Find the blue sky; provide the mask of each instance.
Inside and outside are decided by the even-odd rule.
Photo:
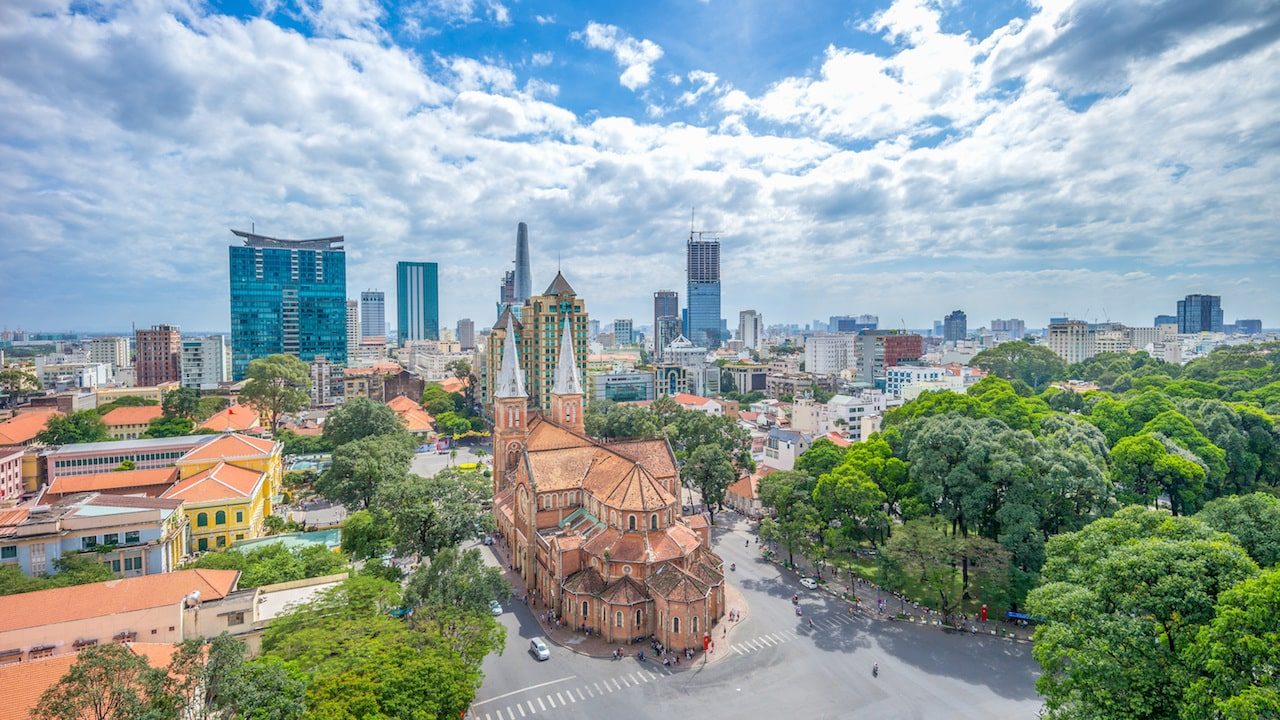
[[[887,0],[855,3],[668,0],[639,3],[539,2],[500,0],[236,0],[227,2],[11,0],[0,5],[0,327],[95,331],[169,321],[191,330],[227,328],[226,229],[255,223],[259,232],[288,237],[346,234],[350,296],[368,287],[391,291],[396,260],[431,260],[441,264],[443,324],[465,316],[489,322],[501,273],[510,265],[517,221],[530,223],[535,286],[547,285],[559,261],[596,318],[648,317],[655,289],[683,289],[683,246],[693,205],[701,226],[724,231],[725,316],[754,307],[771,323],[870,311],[887,324],[922,327],[958,306],[976,327],[995,317],[1021,316],[1033,327],[1058,314],[1148,323],[1187,292],[1221,293],[1227,318],[1256,317],[1280,326],[1280,122],[1280,5],[1262,0],[1048,0],[974,3],[955,0]]]

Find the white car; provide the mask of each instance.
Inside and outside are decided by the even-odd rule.
[[[545,640],[540,637],[536,637],[531,640],[529,651],[537,660],[542,661],[548,660],[550,656],[549,648]]]
[[[491,600],[489,604],[490,611],[493,616],[500,616],[503,611],[501,604],[496,600]]]
[[[804,577],[800,579],[800,584],[804,587],[810,589],[816,589],[818,586],[818,581],[811,577]]]

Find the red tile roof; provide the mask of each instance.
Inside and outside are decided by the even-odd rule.
[[[132,406],[118,407],[101,416],[103,421],[108,427],[115,427],[147,424],[163,415],[163,408],[157,404],[152,406]]]
[[[49,419],[55,415],[62,415],[60,411],[49,409],[37,409],[23,412],[0,424],[0,444],[24,444],[29,442],[44,429]]]
[[[82,475],[58,477],[51,483],[47,492],[51,495],[62,495],[81,492],[118,490],[124,488],[155,486],[155,492],[150,494],[159,495],[173,483],[177,476],[177,470],[173,468],[160,468],[97,473]]]
[[[4,701],[0,703],[0,720],[32,720],[34,710],[44,692],[56,683],[67,673],[78,657],[76,653],[66,653],[45,658],[4,665],[0,665],[0,687],[4,687]],[[176,645],[153,643],[128,643],[127,647],[136,654],[144,658],[154,667],[160,668],[167,666],[176,650]]]
[[[270,454],[277,448],[277,443],[269,439],[258,438],[233,433],[224,435],[215,440],[194,449],[178,460],[178,464],[219,459],[227,460],[236,458],[259,457]]]
[[[256,488],[263,477],[264,473],[221,462],[212,467],[177,483],[163,493],[160,497],[181,499],[190,503],[198,503],[222,501],[237,501],[252,497]]]
[[[234,589],[240,572],[235,570],[191,569],[25,593],[0,597],[0,632],[51,625],[176,604],[193,591],[199,591],[202,601],[221,599]]]
[[[249,405],[233,404],[215,414],[199,425],[199,428],[213,430],[219,432],[240,432],[260,426],[260,413]]]

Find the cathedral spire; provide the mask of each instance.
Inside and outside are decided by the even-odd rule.
[[[571,395],[582,395],[583,391],[580,380],[572,336],[571,316],[566,315],[561,336],[561,344],[555,374],[555,381],[551,394],[564,396]]]
[[[507,319],[506,334],[502,361],[495,394],[495,398],[527,398],[515,340],[515,330],[512,316],[508,314]]]

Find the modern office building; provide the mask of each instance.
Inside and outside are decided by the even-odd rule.
[[[474,350],[476,346],[475,339],[475,324],[470,318],[463,318],[457,321],[456,332],[456,336],[462,350],[467,351]]]
[[[1253,335],[1262,333],[1262,324],[1260,319],[1239,319],[1235,321],[1236,330],[1238,334]]]
[[[943,335],[944,341],[951,342],[957,342],[965,339],[967,335],[967,321],[965,313],[960,310],[955,310],[945,316],[943,322]]]
[[[152,386],[180,380],[180,354],[181,336],[178,327],[169,325],[156,325],[149,329],[140,329],[135,331],[135,346],[137,350],[136,371],[136,384],[142,386]]]
[[[588,394],[592,401],[626,402],[654,400],[654,372],[634,370],[615,369],[611,371],[591,372],[587,374]]]
[[[577,359],[579,377],[586,377],[588,319],[584,301],[576,293],[561,273],[556,276],[543,294],[530,297],[518,311],[513,307],[503,315],[491,330],[484,356],[484,371],[482,375],[482,389],[486,406],[492,402],[504,354],[506,335],[511,333],[519,352],[521,369],[529,395],[544,410],[550,409],[552,389],[555,383],[555,368],[566,317],[570,324],[574,349]]]
[[[113,372],[118,369],[127,367],[131,365],[128,339],[124,337],[101,337],[92,339],[89,343],[89,360],[94,363],[104,363],[110,365]]]
[[[714,349],[720,346],[723,321],[721,315],[721,247],[719,239],[702,233],[691,232],[687,247],[687,311],[685,319],[684,335],[689,341]]]
[[[320,354],[339,364],[345,364],[347,360],[345,255],[342,236],[312,239],[282,239],[233,230],[234,234],[243,239],[243,245],[230,247],[232,371],[233,381],[242,379],[251,360],[278,353],[292,354],[308,363]]]
[[[762,315],[754,310],[744,310],[740,312],[737,337],[746,349],[755,350],[759,349],[763,336],[763,322]]]
[[[1078,320],[1067,320],[1051,323],[1048,329],[1047,346],[1069,364],[1079,363],[1093,356],[1097,353],[1096,345],[1097,337],[1096,333],[1090,330],[1088,323]]]
[[[1152,324],[1157,327],[1163,325],[1178,325],[1178,317],[1175,315],[1156,315]]]
[[[353,356],[360,344],[361,337],[360,314],[359,302],[356,300],[346,300],[346,340],[348,355]]]
[[[1177,314],[1178,330],[1180,334],[1193,334],[1201,332],[1223,332],[1223,314],[1220,303],[1220,296],[1192,294],[1177,302]]]
[[[180,356],[181,381],[182,387],[198,389],[212,389],[231,380],[232,347],[226,336],[216,335],[203,338],[182,340]]]
[[[681,334],[678,292],[670,290],[659,290],[654,293],[653,303],[654,311],[653,337],[654,341],[654,357],[660,357],[663,349],[676,337]]]
[[[888,368],[909,362],[916,361],[924,354],[923,336],[892,330],[867,330],[857,335],[857,379],[861,382],[872,384],[885,379]]]
[[[515,275],[514,271],[505,271],[499,290],[499,300],[497,303],[497,315],[500,319],[507,308],[515,308],[518,312],[519,306],[515,301]]]
[[[856,345],[857,335],[842,333],[843,334],[812,336],[805,342],[805,371],[817,375],[839,375],[843,370],[853,367],[856,363]]]
[[[361,321],[362,337],[380,337],[385,339],[387,332],[385,316],[385,293],[377,290],[366,290],[361,293]]]
[[[856,333],[866,330],[874,330],[878,328],[878,315],[863,314],[856,316],[831,316],[825,327],[825,332],[836,333]]]
[[[515,264],[513,279],[513,293],[512,302],[518,305],[523,304],[532,294],[532,280],[529,250],[529,243],[528,228],[526,222],[519,222],[517,228],[517,238]]]
[[[629,346],[634,344],[634,327],[632,319],[615,319],[613,326],[616,346]]]
[[[440,340],[439,313],[438,270],[436,263],[400,261],[396,267],[397,299],[397,337],[400,345],[411,340]]]
[[[1020,319],[995,319],[991,321],[991,331],[995,333],[1006,333],[1008,337],[1014,340],[1021,340],[1026,334],[1026,329],[1025,322]]]

